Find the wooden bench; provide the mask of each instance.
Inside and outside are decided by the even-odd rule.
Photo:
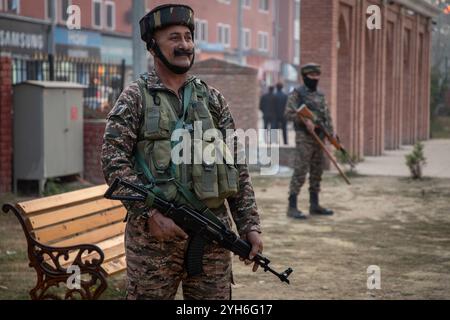
[[[110,276],[126,269],[124,239],[126,210],[120,201],[107,200],[103,196],[107,188],[107,184],[62,194],[14,204],[5,204],[2,208],[4,212],[12,211],[16,216],[21,224],[27,240],[28,250],[29,266],[35,269],[37,274],[37,285],[30,291],[30,295],[33,300],[47,299],[61,299],[56,295],[48,291],[51,287],[58,287],[62,283],[67,287],[63,298],[68,299],[78,298],[85,299],[98,299],[107,287],[106,277]],[[81,274],[81,287],[66,286],[68,280],[74,279],[74,271],[78,266]]]

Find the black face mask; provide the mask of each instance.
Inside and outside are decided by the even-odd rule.
[[[192,60],[189,66],[187,67],[181,67],[171,64],[163,54],[158,45],[158,44],[155,43],[153,47],[157,56],[164,64],[168,69],[176,74],[184,74],[188,72],[191,68],[194,63],[195,59],[195,48],[191,51],[182,50],[176,49],[174,51],[174,55],[176,56],[180,56],[184,55],[188,56],[192,55]]]
[[[317,89],[318,84],[319,80],[315,80],[310,78],[306,76],[303,77],[303,78],[305,86],[309,88],[312,91],[316,91]]]

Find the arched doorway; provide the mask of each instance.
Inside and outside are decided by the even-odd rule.
[[[395,102],[394,91],[393,84],[394,86],[394,75],[395,71],[394,60],[394,24],[391,22],[389,22],[387,28],[387,37],[386,60],[386,81],[385,86],[386,90],[385,101],[385,148],[388,150],[392,150],[396,148],[394,135],[395,135],[396,112],[395,111],[396,106]]]
[[[412,101],[411,94],[413,87],[411,82],[412,70],[411,63],[412,61],[411,56],[412,52],[411,47],[411,32],[409,29],[405,29],[404,33],[403,50],[403,94],[402,117],[402,135],[401,140],[402,144],[412,144],[411,133],[411,121],[413,116]]]
[[[376,118],[376,107],[375,103],[376,93],[376,78],[377,66],[375,50],[375,33],[366,29],[365,54],[365,74],[364,72],[365,79],[364,102],[364,155],[371,156],[375,155],[376,151],[376,125],[377,127]]]
[[[419,64],[418,77],[418,85],[417,108],[416,126],[414,132],[414,143],[419,139],[421,140],[426,138],[425,120],[430,116],[428,113],[428,109],[426,105],[425,93],[425,89],[427,85],[424,79],[427,73],[425,68],[426,64]],[[418,61],[424,61],[424,37],[423,33],[419,33],[419,40],[418,47],[419,52]]]
[[[354,148],[351,135],[353,123],[351,104],[351,50],[349,38],[349,31],[344,18],[342,15],[339,20],[339,41],[337,69],[337,131],[343,144],[345,145],[350,152],[354,153]]]

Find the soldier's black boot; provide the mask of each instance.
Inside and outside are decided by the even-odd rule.
[[[290,194],[289,199],[289,207],[287,212],[287,216],[296,219],[304,219],[308,218],[297,208],[297,195],[295,194]]]
[[[333,215],[334,213],[332,210],[324,208],[319,205],[319,196],[317,192],[310,192],[310,207],[309,211],[311,215]]]

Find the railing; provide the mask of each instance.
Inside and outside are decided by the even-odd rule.
[[[84,118],[103,118],[109,111],[112,107],[122,91],[124,86],[126,68],[124,59],[120,64],[106,63],[89,60],[56,56],[56,57],[51,56],[39,55],[32,58],[12,58],[12,79],[13,85],[28,80],[53,81],[67,81],[81,84],[87,86],[84,90]]]

